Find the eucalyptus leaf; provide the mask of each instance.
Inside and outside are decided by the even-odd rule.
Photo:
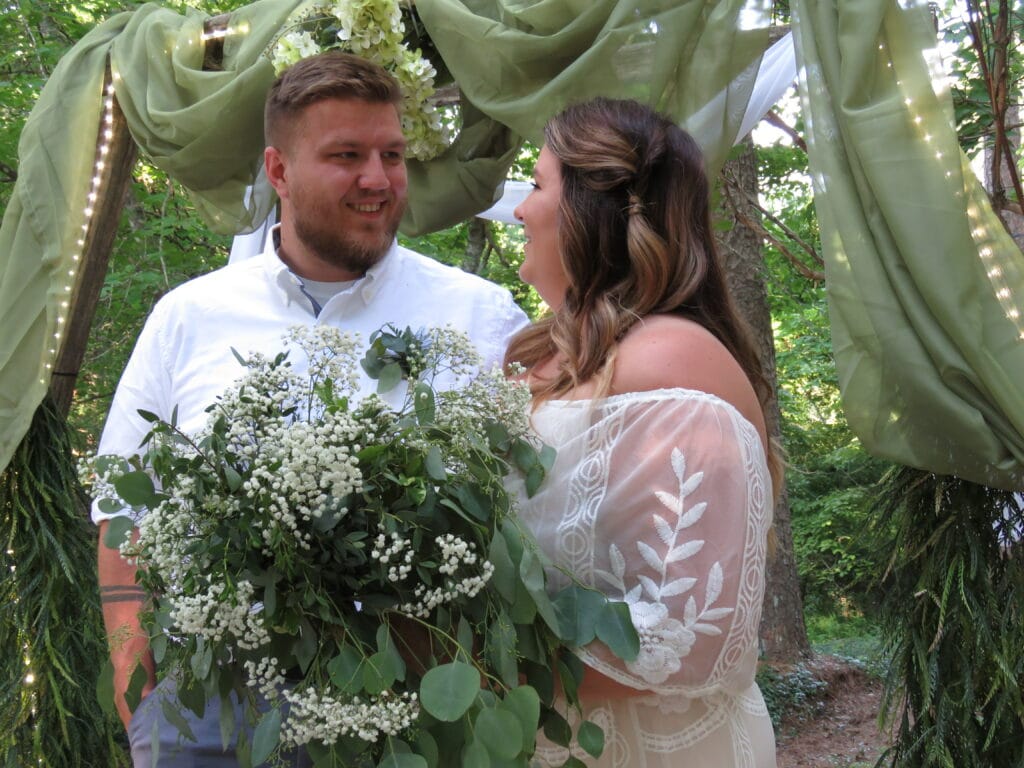
[[[465,617],[461,616],[458,623],[456,635],[456,639],[461,650],[467,654],[472,655],[474,647],[474,635],[472,627]]]
[[[222,750],[226,752],[231,743],[235,728],[235,709],[229,697],[222,697],[219,710],[219,729],[221,738]]]
[[[558,636],[562,636],[558,621],[553,607],[545,589],[545,580],[542,562],[532,547],[524,547],[519,569],[522,582],[536,605],[537,611],[548,625]]]
[[[196,737],[188,723],[176,705],[167,698],[161,697],[161,707],[164,718],[174,726],[184,738],[194,742],[197,741]]]
[[[138,415],[144,420],[150,423],[155,423],[161,421],[161,417],[154,413],[150,411],[143,409],[137,409]]]
[[[130,517],[124,516],[119,516],[110,519],[107,524],[106,532],[103,541],[104,545],[111,549],[118,549],[123,542],[127,540],[135,526],[134,522]]]
[[[266,712],[256,727],[253,733],[251,759],[254,764],[259,765],[267,760],[279,744],[282,717],[280,709],[273,708]]]
[[[98,675],[96,685],[96,697],[104,713],[111,717],[116,717],[117,713],[114,698],[114,688],[113,683],[114,671],[111,659],[108,655]]]
[[[168,640],[166,635],[161,632],[150,638],[149,645],[154,658],[154,662],[158,665],[164,660],[168,646]]]
[[[153,481],[150,475],[143,471],[133,471],[124,474],[114,479],[113,484],[117,493],[125,502],[134,507],[151,506],[156,497]]]
[[[142,700],[142,689],[150,679],[150,675],[141,664],[136,664],[128,681],[128,686],[125,690],[125,702],[133,713],[138,709],[139,702]]]
[[[453,662],[435,667],[424,675],[421,682],[420,701],[424,709],[431,715],[439,720],[451,722],[463,716],[473,703],[480,688],[480,674],[472,665],[461,662]]]
[[[564,717],[557,711],[553,709],[547,709],[543,729],[544,734],[548,740],[560,746],[568,747],[570,743],[572,735],[571,727]]]
[[[491,583],[502,597],[510,603],[514,602],[516,587],[516,570],[509,553],[505,537],[499,534],[492,537],[488,558],[494,568],[491,578]]]
[[[338,654],[328,662],[327,669],[331,682],[345,694],[353,695],[362,690],[362,678],[361,667],[364,662],[364,656],[351,645],[345,644],[339,650]]]
[[[489,623],[485,636],[485,654],[492,667],[496,670],[502,681],[511,688],[517,685],[519,677],[519,672],[516,654],[516,632],[507,614],[502,613]]]
[[[231,466],[224,466],[223,470],[226,483],[230,492],[234,493],[242,486],[243,479],[240,473]]]
[[[600,758],[604,750],[605,744],[605,737],[604,732],[601,727],[590,721],[583,721],[579,726],[577,733],[577,741],[582,748],[594,758]]]
[[[433,480],[439,482],[445,481],[447,477],[447,473],[442,455],[440,450],[436,445],[432,445],[429,449],[425,458],[425,468],[429,477]]]
[[[418,422],[424,426],[433,424],[435,420],[435,415],[436,409],[434,391],[430,386],[419,382],[414,388],[413,393],[413,403]]]
[[[190,664],[193,674],[197,680],[205,680],[210,672],[213,656],[213,650],[211,645],[205,642],[203,637],[199,636],[196,650],[193,654],[190,660]]]
[[[403,372],[401,366],[397,363],[388,363],[380,369],[378,377],[378,385],[377,389],[378,393],[385,393],[395,388],[403,380]]]
[[[574,675],[571,667],[563,659],[559,659],[556,663],[556,669],[563,693],[570,704],[576,704],[578,701],[578,690],[582,677]]]
[[[429,768],[427,760],[423,756],[409,752],[403,752],[399,753],[393,752],[384,756],[382,760],[378,763],[378,768]]]
[[[425,729],[421,728],[416,735],[416,744],[419,754],[423,756],[428,768],[439,768],[439,749],[436,741],[430,733]]]
[[[608,602],[605,596],[595,590],[574,584],[560,591],[554,598],[552,602],[561,630],[561,638],[570,645],[583,646],[591,642],[596,634],[596,624]]]
[[[527,495],[531,497],[535,495],[540,488],[546,475],[543,468],[539,464],[535,464],[525,473],[524,484]]]
[[[534,750],[540,715],[540,699],[536,690],[528,685],[519,685],[509,691],[498,705],[499,709],[512,713],[518,720],[522,734],[521,751],[530,755]]]
[[[639,653],[640,644],[638,635],[632,621],[628,605],[622,602],[608,602],[602,609],[596,625],[596,635],[616,656],[625,661],[634,661]]]
[[[512,712],[496,709],[485,709],[477,715],[474,725],[475,738],[483,743],[489,752],[500,759],[514,759],[521,750],[523,739],[522,729],[518,719]]]
[[[308,670],[310,665],[317,654],[318,650],[318,639],[316,631],[308,620],[304,618],[300,621],[299,628],[299,636],[294,646],[294,652],[301,670],[305,674]]]
[[[480,741],[472,741],[464,746],[462,753],[461,768],[491,768],[491,759],[485,746]]]

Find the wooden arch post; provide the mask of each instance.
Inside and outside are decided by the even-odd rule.
[[[130,132],[124,115],[114,95],[113,100],[112,123],[108,126],[100,123],[94,168],[103,160],[102,170],[99,175],[101,192],[87,231],[81,257],[81,267],[78,271],[72,291],[65,333],[55,361],[49,392],[61,415],[66,417],[72,401],[79,372],[84,356],[93,319],[106,273],[137,154],[137,147]],[[203,36],[206,42],[203,71],[222,70],[224,37],[229,19],[228,13],[206,19]],[[108,64],[104,82],[104,94],[112,81],[112,73]],[[108,130],[112,133],[106,143],[107,149],[106,157],[101,157],[104,134]]]

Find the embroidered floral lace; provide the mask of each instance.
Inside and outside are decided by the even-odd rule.
[[[596,641],[579,652],[584,663],[600,673],[638,691],[638,696],[584,702],[588,717],[604,728],[607,748],[599,761],[574,748],[573,752],[589,766],[624,768],[769,768],[775,765],[773,732],[761,694],[754,682],[767,533],[771,521],[772,495],[763,449],[755,428],[727,403],[704,393],[678,389],[626,394],[592,401],[556,401],[542,404],[533,415],[534,427],[559,455],[540,492],[529,500],[521,495],[520,512],[553,562],[585,583],[628,603],[642,643],[638,659],[624,664]],[[569,751],[542,740],[536,758],[536,766],[561,766]],[[566,576],[555,568],[549,574],[556,589],[566,583]]]

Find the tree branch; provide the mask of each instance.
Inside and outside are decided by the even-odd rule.
[[[783,230],[785,234],[800,246],[802,250],[808,252],[816,263],[823,266],[823,260],[815,250],[794,232],[752,198],[731,178],[727,174],[723,174],[723,193],[738,222],[778,249],[782,254],[802,276],[815,282],[825,281],[824,271],[813,269],[796,256],[784,243],[761,224],[745,214],[733,196],[734,192],[740,194],[747,203]]]
[[[5,183],[15,183],[18,177],[18,173],[16,169],[1,161],[0,162],[0,182]]]
[[[794,128],[784,121],[778,113],[774,110],[770,110],[764,118],[768,123],[782,131],[788,135],[796,146],[806,153],[807,149],[806,143],[802,136]]]

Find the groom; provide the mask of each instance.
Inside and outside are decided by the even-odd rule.
[[[300,61],[282,74],[272,86],[265,105],[265,171],[281,201],[280,222],[262,255],[221,269],[180,286],[159,301],[147,321],[118,386],[97,452],[129,456],[137,451],[150,425],[137,414],[141,408],[168,420],[177,407],[177,424],[186,432],[195,432],[205,423],[205,408],[244,371],[230,351],[274,353],[280,349],[282,332],[294,324],[330,324],[366,338],[388,321],[400,327],[451,326],[468,333],[486,365],[500,364],[508,338],[527,321],[506,290],[396,245],[395,237],[406,203],[407,185],[398,83],[379,66],[349,54],[330,52]],[[197,742],[183,741],[175,727],[162,719],[158,698],[154,662],[138,620],[145,598],[135,581],[135,567],[102,542],[111,517],[94,505],[92,517],[99,526],[99,583],[114,672],[114,703],[128,733],[136,766],[151,766],[151,733],[159,733],[160,753],[170,764],[208,767],[237,765],[232,751],[222,752],[218,713],[211,703],[202,721],[185,711]],[[133,714],[123,698],[133,671],[140,662],[148,675],[141,703]],[[375,383],[366,378],[360,383],[365,394],[375,391]]]

